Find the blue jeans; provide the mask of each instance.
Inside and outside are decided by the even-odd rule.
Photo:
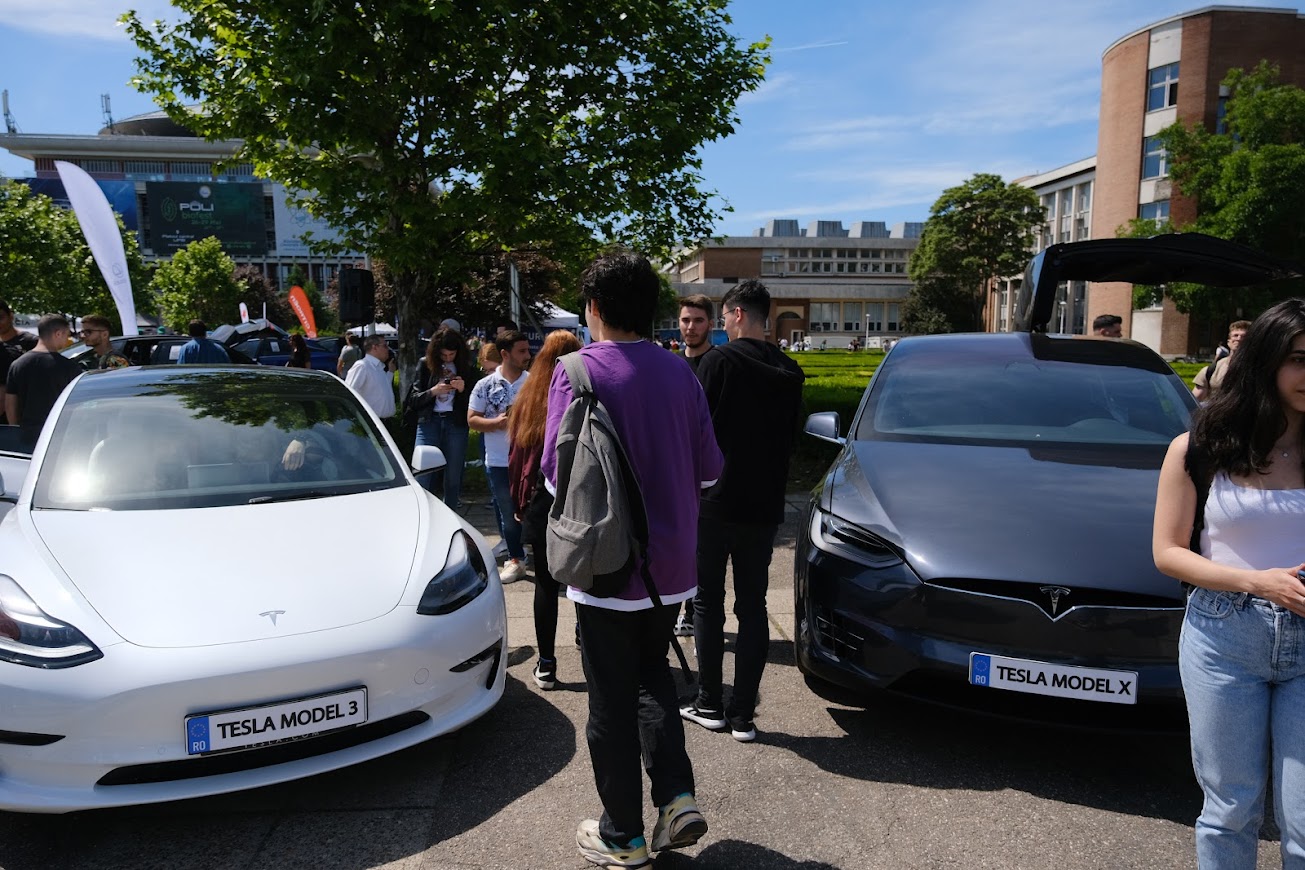
[[[1200,870],[1254,867],[1266,787],[1272,765],[1275,813],[1282,834],[1281,855],[1284,869],[1305,869],[1305,620],[1278,606],[1245,593],[1217,592],[1198,588],[1190,595],[1180,639],[1180,670],[1190,721],[1194,771],[1206,797],[1196,825],[1196,848]]]
[[[486,466],[486,471],[491,491],[492,500],[500,533],[507,547],[511,559],[525,560],[525,552],[522,541],[522,530],[520,522],[515,518],[515,510],[511,496],[509,480],[509,469],[505,467]]]
[[[446,461],[445,468],[428,476],[426,488],[437,496],[441,495],[446,505],[455,512],[460,511],[460,495],[469,435],[468,428],[454,425],[452,414],[438,414],[432,413],[423,419],[419,419],[415,444],[440,448]]]

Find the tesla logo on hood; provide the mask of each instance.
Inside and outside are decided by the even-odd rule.
[[[1040,591],[1050,597],[1051,603],[1050,612],[1052,616],[1056,615],[1058,611],[1060,602],[1062,598],[1070,594],[1071,590],[1065,587],[1057,586],[1041,586]]]
[[[285,610],[268,610],[270,611],[261,612],[259,615],[270,619],[274,627],[276,626],[278,616],[284,614]]]

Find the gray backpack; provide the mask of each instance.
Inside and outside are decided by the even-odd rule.
[[[556,438],[557,466],[555,499],[549,513],[545,534],[549,571],[560,581],[598,597],[606,597],[620,592],[632,573],[636,556],[646,554],[648,529],[642,494],[609,413],[596,396],[579,352],[559,357],[571,384],[574,398],[563,414]],[[661,603],[647,578],[655,604]]]

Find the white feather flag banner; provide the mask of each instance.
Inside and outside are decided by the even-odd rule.
[[[135,307],[122,237],[116,218],[103,191],[91,176],[78,166],[64,161],[55,161],[57,170],[92,254],[109,288],[120,315],[124,335],[137,335],[138,331]]]

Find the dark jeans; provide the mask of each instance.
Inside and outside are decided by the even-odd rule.
[[[735,674],[732,699],[725,709],[727,717],[751,721],[755,712],[757,695],[768,652],[769,637],[766,605],[767,577],[778,525],[733,523],[702,517],[699,521],[697,551],[698,591],[695,601],[694,629],[699,669],[699,705],[711,709],[722,709],[726,563],[732,562],[735,599],[734,610],[739,626],[735,649]]]
[[[415,444],[434,446],[440,449],[446,460],[445,468],[428,476],[427,489],[442,499],[449,508],[457,513],[460,509],[460,496],[469,436],[469,428],[453,423],[453,413],[441,414],[432,413],[418,422]]]
[[[590,711],[586,732],[597,789],[604,811],[599,823],[602,838],[621,845],[643,834],[642,779],[639,773],[640,754],[651,782],[651,798],[656,807],[664,806],[680,794],[694,791],[693,771],[685,747],[675,685],[667,658],[677,607],[666,606],[626,612],[580,604],[577,609],[584,671],[587,679]]]
[[[486,471],[499,530],[512,559],[525,560],[525,553],[522,541],[522,531],[520,522],[515,518],[515,509],[510,490],[508,467],[487,466]]]

